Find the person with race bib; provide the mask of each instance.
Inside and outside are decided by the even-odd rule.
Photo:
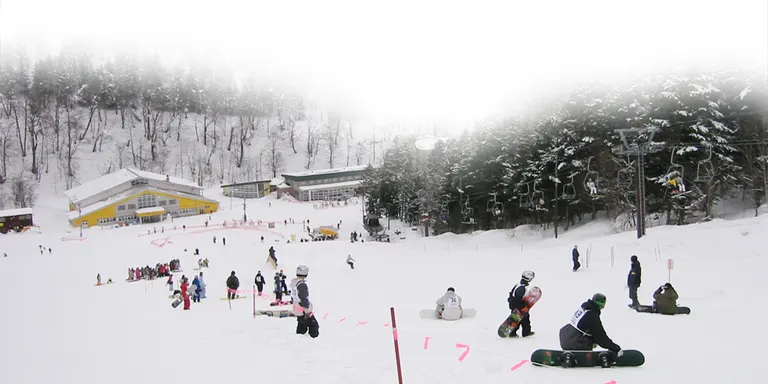
[[[297,320],[296,334],[303,334],[309,333],[310,337],[315,338],[319,336],[319,325],[313,313],[313,306],[309,298],[309,292],[306,280],[309,271],[308,267],[304,265],[299,265],[296,270],[296,277],[291,282],[291,293],[293,312]]]
[[[561,348],[565,351],[592,351],[596,344],[609,350],[611,354],[611,359],[622,355],[621,347],[612,341],[607,335],[605,331],[600,317],[601,311],[604,307],[606,303],[606,296],[600,293],[596,293],[588,300],[582,304],[580,309],[575,312],[569,323],[562,327],[559,332],[559,337]],[[575,364],[572,360],[572,354],[565,353],[561,362],[564,367],[571,367]]]
[[[449,287],[444,295],[436,301],[437,308],[436,306],[437,317],[446,320],[457,320],[463,317],[462,299],[456,294],[453,287]]]

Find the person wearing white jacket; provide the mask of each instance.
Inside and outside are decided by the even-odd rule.
[[[449,287],[444,295],[436,301],[437,306],[436,309],[438,318],[446,320],[457,320],[463,317],[462,299],[455,292],[454,288]]]
[[[355,261],[352,257],[351,259],[351,255],[348,255],[347,260],[346,258],[346,263],[351,267],[349,268],[354,269],[354,263]]]

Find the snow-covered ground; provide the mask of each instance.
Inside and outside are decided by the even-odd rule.
[[[310,203],[292,203],[269,198],[247,202],[248,219],[279,222],[273,231],[223,228],[214,224],[242,217],[242,199],[230,201],[220,195],[222,210],[212,216],[212,226],[200,228],[205,217],[178,218],[175,222],[107,230],[96,228],[85,230],[83,241],[61,241],[78,233],[67,231],[63,201],[45,198],[34,210],[43,232],[0,236],[0,252],[9,256],[0,260],[0,383],[228,383],[397,383],[389,307],[396,309],[404,383],[674,383],[741,382],[762,376],[762,366],[743,362],[762,356],[761,330],[768,318],[760,283],[767,267],[764,235],[768,232],[767,216],[686,226],[649,228],[647,237],[636,241],[633,231],[612,236],[608,223],[592,222],[564,233],[559,239],[545,238],[534,230],[494,231],[459,236],[450,234],[424,239],[407,229],[407,239],[386,243],[349,243],[349,231],[360,230],[361,205],[318,209]],[[538,348],[559,348],[557,332],[584,300],[599,291],[608,296],[602,318],[609,335],[623,348],[642,350],[647,360],[641,368],[581,369],[540,368],[525,364],[511,370]],[[295,320],[252,316],[252,299],[225,301],[225,278],[235,270],[243,288],[250,289],[257,269],[265,273],[270,291],[273,271],[264,263],[269,245],[274,245],[281,264],[290,277],[298,264],[310,266],[309,289],[320,324],[320,338],[295,335]],[[180,258],[187,277],[193,273],[195,247],[212,263],[205,271],[209,298],[185,311],[171,308],[165,281],[125,283],[128,268]],[[643,266],[642,304],[650,304],[652,292],[667,280],[667,258],[675,258],[671,281],[681,296],[679,304],[693,308],[690,316],[641,315],[627,308],[626,278],[631,254],[638,255]],[[524,269],[533,269],[544,296],[530,313],[535,337],[524,339],[499,339],[495,330],[508,314],[506,297]],[[451,285],[463,297],[465,306],[477,309],[478,317],[454,322],[419,319],[418,310],[432,308],[435,300]],[[313,226],[341,223],[341,239],[333,242],[286,244],[285,239],[302,232],[302,221],[308,218]],[[590,267],[571,273],[570,250],[577,243],[584,257],[591,246]],[[116,284],[94,287],[97,273]],[[344,263],[348,253],[358,261],[353,271]],[[256,299],[256,308],[269,308],[267,300]],[[227,245],[213,244],[212,236],[227,239]],[[469,352],[459,361],[464,350],[457,343],[469,346]],[[40,256],[38,245],[53,249]],[[297,224],[281,224],[292,217]],[[159,233],[146,235],[155,226]],[[616,256],[611,267],[611,248]],[[217,198],[215,189],[206,195]]]

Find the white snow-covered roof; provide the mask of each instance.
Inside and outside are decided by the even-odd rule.
[[[158,207],[151,207],[139,209],[134,212],[138,215],[144,214],[159,213],[164,213],[165,209],[162,207],[156,206]]]
[[[82,216],[92,213],[107,207],[131,196],[140,193],[150,191],[168,194],[169,195],[182,197],[216,203],[216,201],[197,195],[192,195],[175,191],[166,191],[144,186],[140,186],[115,195],[105,200],[81,208],[81,212]],[[68,214],[69,221],[78,219],[80,215],[76,209]]]
[[[93,196],[103,191],[133,180],[141,178],[165,181],[167,176],[150,172],[137,170],[132,168],[124,168],[119,170],[90,181],[69,190],[64,193],[73,204]],[[174,177],[169,177],[169,182],[174,184],[203,189],[196,184],[186,180]]]
[[[151,172],[138,170],[131,168],[125,168],[129,171],[133,173],[138,177],[142,178],[151,179],[159,181],[165,181],[167,180],[171,183],[179,185],[182,185],[199,189],[204,189],[195,183],[184,179],[171,176],[168,176]]]
[[[335,183],[326,184],[322,184],[307,186],[303,186],[299,187],[299,191],[307,191],[328,189],[342,187],[351,187],[356,186],[362,184],[363,180],[353,180],[355,181],[350,181]]]
[[[314,175],[323,175],[355,171],[362,171],[366,169],[369,165],[361,165],[359,166],[354,166],[338,168],[329,169],[321,170],[312,170],[300,172],[284,173],[281,175],[284,177],[302,177]]]
[[[285,182],[284,178],[280,177],[275,177],[270,181],[270,185],[274,185],[276,186],[281,184]]]
[[[0,217],[7,217],[23,215],[30,215],[33,213],[31,208],[15,208],[17,209],[1,210],[0,211]]]

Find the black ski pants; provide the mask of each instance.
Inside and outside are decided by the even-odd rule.
[[[526,312],[518,325],[518,326],[511,331],[510,334],[516,334],[517,330],[521,328],[522,328],[522,335],[523,337],[528,336],[531,332],[530,314]]]
[[[262,283],[257,283],[254,285],[256,285],[258,293],[260,294],[262,293],[264,284]]]
[[[629,286],[629,297],[632,301],[632,305],[634,306],[639,305],[639,303],[637,295],[638,286]]]
[[[354,264],[352,262],[348,262],[348,265],[352,268],[350,269],[354,269]]]
[[[237,294],[236,289],[229,288],[228,290],[228,294],[227,295],[228,299],[235,299]]]
[[[573,270],[574,272],[578,270],[581,266],[580,261],[579,263],[578,258],[573,258]]]
[[[308,318],[304,316],[297,316],[297,323],[296,334],[305,334],[309,332],[310,337],[315,338],[319,336],[319,324],[316,319],[314,315],[310,315]]]

